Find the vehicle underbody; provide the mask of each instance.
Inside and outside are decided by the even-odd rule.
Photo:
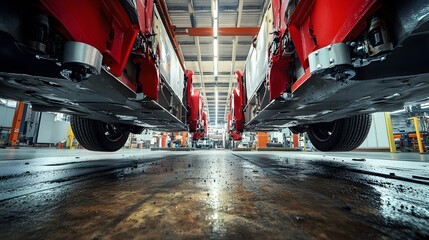
[[[202,114],[197,115],[201,110],[191,108],[204,106],[193,103],[186,91],[193,91],[192,80],[186,77],[183,63],[177,51],[165,7],[162,3],[150,0],[142,1],[69,1],[41,0],[27,4],[17,1],[6,1],[1,3],[0,16],[0,96],[32,104],[33,111],[47,111],[64,113],[72,115],[71,125],[79,142],[87,149],[99,151],[115,151],[121,147],[130,133],[139,133],[146,128],[161,131],[189,131],[189,126],[194,124],[191,119],[201,122]],[[192,129],[191,133],[199,135],[206,129]],[[109,147],[110,143],[116,147]]]
[[[426,97],[429,89],[427,82],[429,75],[429,66],[424,58],[429,54],[429,7],[426,1],[357,1],[328,3],[321,1],[290,1],[272,0],[257,38],[249,53],[244,72],[243,86],[247,93],[242,97],[245,101],[236,103],[234,109],[242,109],[245,117],[244,129],[235,124],[230,132],[232,138],[239,139],[237,135],[244,131],[273,131],[288,127],[295,133],[308,132],[310,138],[318,150],[352,150],[360,145],[369,131],[372,119],[367,115],[376,112],[397,110],[409,102],[421,100]],[[319,145],[329,140],[335,131],[350,132],[352,140],[349,147],[335,147],[339,142],[340,136],[331,147],[325,148]],[[232,122],[242,117],[230,111]],[[345,128],[352,125],[359,129],[349,129],[337,128],[345,124]]]

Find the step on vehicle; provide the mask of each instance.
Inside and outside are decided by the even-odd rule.
[[[244,131],[272,131],[288,127],[295,133],[306,132],[315,148],[322,151],[348,151],[357,148],[365,140],[371,125],[371,113],[396,110],[409,101],[419,100],[427,96],[429,88],[429,65],[426,58],[429,54],[429,5],[427,0],[412,0],[408,1],[396,0],[302,0],[298,1],[284,0],[271,0],[258,33],[248,55],[244,70],[242,85],[246,92],[245,104],[240,109],[244,115],[245,122]],[[242,132],[236,113],[241,104],[236,104],[231,112],[232,128]]]
[[[192,83],[192,79],[186,79],[184,66],[177,49],[177,44],[170,27],[166,8],[162,0],[156,3],[152,0],[96,0],[92,1],[80,0],[62,0],[10,1],[0,2],[0,96],[32,104],[33,110],[59,112],[72,115],[71,120],[72,129],[79,143],[87,149],[97,151],[115,151],[121,148],[127,140],[129,133],[139,133],[145,128],[163,131],[188,131],[188,119],[190,111],[186,91]]]

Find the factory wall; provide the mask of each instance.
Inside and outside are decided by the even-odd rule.
[[[13,108],[5,106],[0,106],[0,127],[11,127],[12,125],[13,118],[14,116],[15,108]]]
[[[366,139],[359,148],[389,148],[389,145],[387,132],[385,118],[383,111],[379,113],[376,113],[372,114],[372,122],[370,130]]]
[[[53,143],[53,144],[66,140],[67,136],[67,131],[70,124],[69,122],[61,121],[55,121],[55,114],[53,113],[43,112],[41,116],[37,138],[36,144],[37,143]]]

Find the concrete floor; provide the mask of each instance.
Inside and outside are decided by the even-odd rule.
[[[429,180],[429,156],[410,153],[399,154],[354,152],[350,153],[282,152],[237,152],[214,150],[175,152],[140,150],[124,150],[114,153],[95,153],[84,150],[25,149],[0,149],[0,239],[107,239],[150,238],[173,239],[181,238],[250,239],[429,239]]]

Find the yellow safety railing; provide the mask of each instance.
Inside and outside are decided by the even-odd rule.
[[[396,153],[396,147],[393,132],[391,118],[389,113],[387,112],[384,113],[385,118],[386,126],[388,137],[390,152],[394,153],[395,151]]]
[[[66,143],[66,147],[70,149],[74,149],[73,142],[73,140],[75,137],[70,125],[69,124],[68,130]]]
[[[412,117],[407,119],[415,121],[414,122],[414,126],[415,126],[417,142],[418,142],[419,153],[424,153],[424,149],[423,144],[421,139],[420,128],[419,120],[421,120],[417,117]]]

